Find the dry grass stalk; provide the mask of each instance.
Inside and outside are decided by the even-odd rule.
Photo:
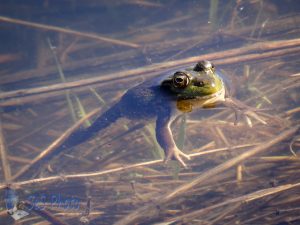
[[[289,40],[265,42],[253,44],[252,45],[240,48],[216,53],[212,53],[205,55],[167,62],[156,64],[149,66],[141,68],[118,72],[111,74],[103,75],[100,77],[90,78],[82,80],[51,85],[49,85],[42,87],[27,89],[20,89],[16,91],[12,91],[8,92],[0,93],[0,99],[4,99],[44,93],[45,92],[50,92],[90,85],[100,82],[104,82],[106,86],[108,81],[111,81],[116,78],[120,79],[128,77],[136,76],[140,76],[142,74],[150,74],[158,71],[162,71],[174,67],[191,64],[204,59],[211,60],[215,60],[216,64],[222,65],[232,63],[236,63],[267,58],[276,56],[280,56],[293,53],[298,53],[300,49],[300,39],[292,39],[294,40]],[[270,52],[258,53],[252,53],[241,56],[241,54],[244,54],[249,51],[254,51],[259,50],[269,51]],[[287,48],[285,49],[279,49],[281,48]]]
[[[11,171],[6,148],[5,141],[3,133],[2,124],[2,118],[0,118],[0,152],[2,167],[5,183],[10,183],[11,179]],[[1,113],[0,115],[1,117]]]
[[[185,193],[192,188],[210,179],[214,176],[223,172],[234,166],[235,166],[243,161],[248,158],[255,155],[267,150],[274,145],[277,144],[286,139],[289,138],[297,132],[300,126],[296,126],[285,131],[265,143],[237,156],[234,158],[225,162],[218,166],[202,174],[198,177],[187,183],[164,195],[157,198],[155,204],[147,205],[133,212],[126,216],[122,219],[115,223],[117,225],[121,224],[123,225],[127,224],[131,224],[142,221],[144,217],[145,218],[152,218],[157,216],[158,212],[156,206],[162,206],[166,205]],[[288,189],[289,188],[294,185],[287,185]]]
[[[54,31],[78,36],[92,39],[109,43],[117,45],[120,45],[134,48],[138,48],[140,46],[139,45],[131,43],[124,41],[118,40],[111,38],[104,37],[99,35],[85,32],[81,32],[69,29],[48,25],[32,22],[17,19],[1,16],[0,17],[0,21],[4,22],[17,24],[27,26],[33,28],[45,30],[50,31]]]

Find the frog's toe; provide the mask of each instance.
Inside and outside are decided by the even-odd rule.
[[[249,117],[250,117],[256,120],[262,124],[266,125],[267,123],[266,121],[261,118],[261,116],[259,116],[256,112],[252,111],[246,111],[245,114],[246,115]]]
[[[252,119],[253,119],[261,123],[262,124],[266,125],[267,123],[266,121],[255,112],[254,111],[246,110],[248,111],[235,112],[235,120],[234,124],[237,125],[240,120],[241,122],[241,117],[244,118],[244,119],[249,127],[253,127]]]
[[[182,157],[186,158],[186,159],[190,160],[190,156],[186,154],[179,149],[177,148],[172,148],[174,149],[170,149],[167,154],[167,158],[166,156],[165,161],[166,162],[173,158],[179,162],[184,168],[188,168],[186,164],[183,160]]]

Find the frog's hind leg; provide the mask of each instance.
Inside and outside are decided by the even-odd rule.
[[[164,150],[166,155],[165,158],[165,162],[166,162],[172,158],[174,158],[180,162],[186,169],[187,167],[185,163],[182,158],[183,157],[187,159],[191,158],[186,154],[181,151],[176,145],[175,141],[174,141],[170,126],[172,122],[175,118],[171,118],[171,117],[170,113],[166,112],[159,115],[156,122],[156,137],[158,142]]]
[[[62,145],[63,148],[70,148],[80,144],[90,139],[96,135],[96,134],[102,130],[103,130],[109,126],[121,117],[121,114],[118,105],[115,105],[115,106],[109,109],[97,118],[89,127],[85,128],[81,128],[76,131],[67,138]]]
[[[22,172],[19,177],[23,178],[23,175],[30,174],[35,178],[40,172],[41,168],[45,163],[49,161],[62,152],[82,143],[95,136],[99,132],[104,129],[121,117],[121,115],[118,104],[109,109],[97,118],[92,124],[92,125],[86,128],[81,128],[74,132],[68,137],[58,146],[42,156],[43,157],[32,164],[26,169],[26,173]]]
[[[266,110],[253,108],[249,106],[248,106],[242,102],[232,97],[230,98],[225,98],[225,101],[223,101],[223,104],[228,107],[232,108],[235,114],[235,120],[234,124],[237,125],[237,124],[241,119],[241,117],[245,118],[246,121],[249,127],[252,127],[252,122],[250,118],[250,117],[265,125],[268,123],[257,114],[259,113],[266,116],[267,115],[260,112],[264,111]]]

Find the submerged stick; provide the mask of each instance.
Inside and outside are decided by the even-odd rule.
[[[1,117],[0,119],[0,156],[2,165],[2,169],[4,177],[5,182],[9,183],[11,179],[11,171],[10,167],[7,153],[6,149],[5,140],[4,140],[2,124]]]
[[[115,39],[101,36],[96,34],[83,32],[73,30],[59,27],[55,26],[42,24],[33,22],[26,21],[18,19],[1,16],[0,17],[0,21],[17,24],[39,29],[46,30],[54,31],[62,33],[75,35],[77,36],[84,37],[106,42],[113,44],[125,46],[134,48],[138,48],[140,46],[139,45],[125,41]]]
[[[87,120],[93,116],[100,112],[101,109],[95,109],[77,122],[65,132],[58,138],[48,147],[32,160],[31,163],[23,167],[18,173],[13,176],[13,179],[15,179],[21,176],[25,173],[31,168],[38,164],[45,158],[53,152],[59,146],[76,130]]]
[[[38,208],[30,202],[28,201],[26,201],[22,203],[24,203],[25,209],[30,209],[30,211],[34,211],[33,212],[49,222],[54,225],[69,225],[66,223],[62,220],[53,215],[52,213],[45,209],[40,209]]]
[[[115,168],[102,171],[98,171],[86,173],[73,174],[69,174],[61,176],[53,176],[28,180],[18,182],[14,182],[13,184],[19,187],[19,186],[28,185],[36,183],[46,182],[59,180],[66,179],[83,179],[100,176],[111,174],[128,170],[140,167],[143,167],[157,164],[163,162],[163,159],[157,159],[159,160],[155,160],[139,163],[127,165],[122,166]],[[201,152],[189,154],[190,157],[198,157],[206,154],[210,154],[222,151],[226,151],[236,149],[241,149],[245,148],[250,147],[252,146],[248,144],[243,144],[245,145],[240,145],[228,147],[214,149],[205,151],[206,152]],[[0,184],[0,190],[6,187],[6,185],[4,184]]]
[[[229,160],[212,169],[205,172],[196,178],[189,182],[180,186],[179,187],[163,196],[159,196],[156,201],[151,202],[151,204],[145,206],[131,213],[115,223],[117,225],[135,224],[141,221],[145,218],[153,218],[158,215],[158,211],[157,206],[161,207],[166,205],[176,199],[176,198],[181,196],[189,190],[202,183],[209,180],[213,177],[237,165],[248,158],[262,152],[276,144],[288,138],[294,134],[298,131],[300,126],[296,126],[281,133],[276,137],[272,138],[268,141],[241,154],[236,157]]]
[[[128,77],[139,76],[142,74],[152,73],[153,72],[158,73],[158,71],[165,70],[191,64],[204,59],[207,60],[215,60],[215,63],[221,65],[232,63],[243,62],[245,61],[262,59],[271,57],[294,53],[298,53],[300,50],[300,37],[299,39],[265,42],[258,43],[244,47],[220,52],[191,57],[184,59],[154,64],[149,66],[129,70],[125,71],[115,72],[111,74],[106,74],[99,77],[96,77],[69,82],[27,89],[21,89],[14,91],[0,93],[0,99],[7,99],[15,97],[23,97],[28,95],[41,94],[41,93],[57,91],[90,85],[101,82],[109,82],[115,79],[120,79]],[[250,53],[247,55],[240,55],[250,51],[259,51],[257,50],[264,51],[271,50],[263,53]],[[3,101],[1,105],[6,104]]]
[[[296,183],[294,184],[287,184],[276,187],[268,188],[260,190],[241,196],[222,202],[213,205],[208,207],[193,211],[193,212],[182,215],[172,219],[172,223],[176,222],[177,221],[184,220],[186,223],[198,217],[202,214],[210,212],[213,210],[221,207],[230,205],[235,204],[239,204],[239,205],[251,202],[252,201],[259,200],[259,199],[285,191],[295,188],[300,186],[300,183]],[[229,210],[231,209],[229,206]]]

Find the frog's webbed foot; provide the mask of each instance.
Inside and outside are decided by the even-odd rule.
[[[170,128],[170,124],[171,124],[174,118],[171,118],[171,116],[169,112],[165,112],[158,116],[156,123],[156,137],[158,142],[165,152],[165,159],[164,161],[166,162],[171,159],[176,159],[183,167],[187,168],[187,166],[184,161],[183,158],[187,159],[191,158],[186,154],[181,151],[176,145]]]
[[[182,157],[184,157],[186,159],[190,160],[190,156],[186,154],[179,149],[175,146],[174,148],[168,149],[167,150],[167,154],[165,158],[164,162],[168,162],[169,160],[173,158],[177,160],[183,167],[188,168],[184,161],[183,161]]]
[[[241,119],[242,116],[245,119],[249,127],[252,127],[252,120],[250,119],[254,119],[263,124],[266,125],[267,123],[262,117],[257,114],[264,110],[262,110],[250,107],[238,100],[233,98],[225,98],[224,104],[229,107],[233,109],[235,114],[235,121],[234,123],[236,126]]]

